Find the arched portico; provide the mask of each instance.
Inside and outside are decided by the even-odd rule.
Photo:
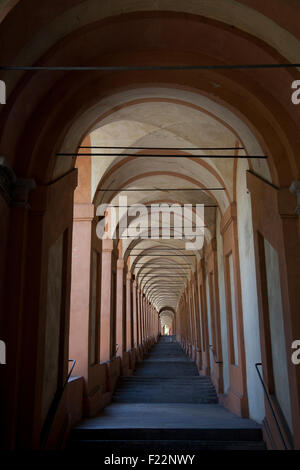
[[[5,319],[1,317],[9,361],[4,373],[7,393],[11,399],[6,411],[7,447],[39,448],[46,417],[57,392],[65,384],[69,358],[77,359],[77,374],[83,377],[68,384],[72,400],[65,393],[55,427],[62,429],[68,416],[91,415],[109,403],[118,375],[131,373],[160,332],[159,317],[163,315],[187,353],[195,360],[201,374],[211,376],[222,403],[235,413],[258,420],[270,428],[277,446],[281,445],[256,375],[254,364],[262,361],[265,381],[277,407],[280,425],[287,440],[299,448],[300,372],[290,360],[290,346],[299,333],[299,216],[295,212],[298,196],[289,190],[291,183],[300,179],[299,142],[299,108],[291,103],[291,83],[297,75],[297,69],[285,68],[274,71],[265,69],[212,70],[68,71],[1,71],[7,86],[7,103],[0,112],[1,151],[24,190],[20,201],[11,189],[16,181],[4,189],[11,199],[1,200],[1,250],[0,293]],[[45,66],[100,65],[228,65],[248,62],[273,63],[297,62],[299,39],[291,13],[286,21],[266,6],[257,7],[251,2],[230,1],[225,9],[221,2],[157,2],[156,9],[146,0],[133,7],[131,2],[92,2],[85,12],[86,2],[54,2],[49,11],[42,11],[34,0],[29,3],[40,16],[29,28],[21,21],[28,7],[19,2],[6,2],[0,13],[0,39],[11,45],[3,53],[3,62]],[[100,241],[96,234],[98,205],[105,203],[117,206],[125,195],[129,205],[204,205],[203,245],[187,250],[185,238],[175,238],[179,227],[192,220],[193,213],[171,216],[170,239],[115,236],[113,240]],[[148,215],[134,214],[125,228],[140,224],[143,236],[148,234]],[[189,148],[221,148],[236,158],[217,159],[215,150],[188,151]],[[110,155],[98,158],[99,149],[80,149],[102,145]],[[85,397],[85,408],[79,412],[75,396]],[[282,359],[279,373],[275,361]],[[160,147],[168,147],[164,158]],[[59,154],[78,154],[78,158]],[[267,155],[266,160],[253,157]]]

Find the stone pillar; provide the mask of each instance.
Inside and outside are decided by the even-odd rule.
[[[153,310],[153,306],[151,303],[151,336],[154,337],[154,317]]]
[[[124,334],[125,328],[125,323],[124,300],[124,290],[123,286],[124,280],[124,259],[118,259],[117,264],[117,275],[116,298],[116,341],[118,346],[117,353],[118,356],[122,357],[125,350]]]
[[[155,337],[154,326],[154,308],[152,304],[151,307],[151,334],[153,338]]]
[[[102,265],[101,288],[101,305],[100,328],[100,361],[105,362],[110,360],[112,355],[111,333],[112,329],[112,295],[116,294],[111,292],[112,286],[112,262],[113,240],[103,240],[102,249]]]
[[[135,280],[134,279],[132,286],[133,307],[133,347],[138,348],[138,342],[139,344],[138,337],[138,325],[139,321],[138,314],[138,305],[137,288],[137,284]]]
[[[286,425],[282,421],[282,415],[278,411],[278,403],[273,402],[274,381],[273,377],[273,371],[278,365],[273,363],[270,329],[269,325],[270,317],[268,302],[268,291],[266,273],[264,239],[270,243],[277,253],[280,270],[280,284],[287,363],[288,383],[291,409],[292,409],[293,444],[296,449],[300,449],[300,366],[293,363],[291,357],[293,352],[292,343],[300,337],[300,301],[299,290],[300,268],[300,222],[299,211],[300,195],[299,191],[300,185],[298,181],[292,182],[290,188],[277,188],[248,170],[247,175],[247,187],[251,195],[256,266],[261,348],[263,377],[271,397],[277,418],[286,441],[289,442],[289,438],[286,434]],[[267,403],[266,404],[266,421],[279,450],[283,447]]]
[[[70,333],[69,352],[70,358],[76,359],[76,374],[84,377],[87,382],[88,379],[89,357],[89,329],[90,293],[90,274],[91,252],[92,226],[92,221],[94,217],[94,206],[91,204],[74,204],[74,211],[73,236],[73,246],[71,295],[70,312]]]
[[[39,186],[31,193],[27,203],[23,200],[21,179],[12,194],[8,257],[9,261],[6,272],[8,301],[5,305],[5,327],[7,346],[7,364],[5,368],[5,402],[4,419],[6,424],[5,437],[8,448],[37,449],[40,445],[42,427],[56,391],[64,384],[68,371],[68,345],[71,275],[71,257],[73,214],[73,196],[77,181],[77,171],[72,171],[55,182]],[[26,422],[26,431],[20,434],[19,429]],[[62,406],[62,416],[65,410]]]
[[[138,346],[140,346],[142,342],[142,327],[141,308],[141,291],[139,287],[137,290],[137,320],[138,318],[137,327],[137,342]]]
[[[157,333],[159,336],[160,330],[160,322],[158,313],[156,310],[157,325]]]
[[[142,293],[142,316],[143,334],[143,342],[145,342],[147,337],[146,326],[146,313],[145,308],[146,306],[145,295],[146,294]]]
[[[223,394],[223,364],[222,349],[221,326],[220,316],[219,295],[218,270],[217,249],[216,238],[213,238],[207,248],[206,252],[207,264],[207,274],[209,283],[210,301],[211,325],[212,333],[211,331],[212,350],[214,365],[213,367],[212,380],[216,388],[218,394]],[[241,351],[241,355],[243,356],[243,351]]]
[[[207,300],[205,284],[205,261],[203,257],[199,263],[198,270],[199,285],[200,295],[201,311],[202,313],[201,317],[202,325],[202,337],[203,341],[202,348],[202,375],[210,375],[210,362],[209,339],[208,325],[207,306]]]
[[[223,216],[221,222],[221,232],[223,240],[224,273],[227,320],[228,354],[230,385],[227,396],[224,402],[226,406],[236,413],[244,417],[248,416],[247,378],[246,373],[246,363],[244,337],[243,314],[241,291],[239,251],[238,247],[237,216],[236,203],[234,202],[229,207]],[[233,272],[233,279],[230,277],[229,256],[232,256]],[[235,356],[234,339],[233,331],[236,331],[237,344],[236,359]],[[235,325],[233,321],[233,309],[235,307],[235,316],[236,320]],[[214,290],[210,289],[211,303]],[[232,305],[232,297],[234,292],[234,305]],[[212,272],[209,270],[208,275]],[[211,313],[213,314],[213,308]]]
[[[195,349],[196,339],[195,320],[195,313],[193,291],[193,278],[192,276],[190,281],[189,288],[189,297],[190,309],[191,329],[192,337],[191,352],[191,356],[194,361],[195,357]]]
[[[201,328],[202,328],[201,321],[201,308],[199,298],[200,300],[199,288],[198,271],[197,269],[194,275],[194,288],[195,310],[195,318],[196,340],[196,360],[199,371],[201,371],[202,367],[202,349]],[[176,327],[177,329],[177,324]]]
[[[148,338],[149,340],[151,335],[150,326],[150,312],[151,306],[149,301],[147,298],[147,328],[148,334]]]
[[[128,273],[126,279],[126,350],[129,351],[132,349],[133,345],[133,339],[132,335],[133,325],[132,312],[133,314],[132,289],[132,277],[131,273]]]

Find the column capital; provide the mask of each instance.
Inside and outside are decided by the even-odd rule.
[[[114,247],[113,244],[114,243],[113,240],[109,239],[105,239],[107,240],[102,240],[102,252],[112,252]]]
[[[76,203],[74,204],[74,208],[73,219],[76,221],[92,221],[94,218],[94,204]]]
[[[0,157],[0,191],[5,199],[9,205],[20,207],[30,207],[28,203],[29,198],[29,194],[32,190],[36,188],[35,180],[32,179],[18,178],[15,174],[13,170],[7,161],[4,157]]]

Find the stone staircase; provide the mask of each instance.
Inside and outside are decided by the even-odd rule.
[[[204,403],[208,404],[213,403],[218,403],[217,395],[214,387],[209,377],[200,377],[196,365],[187,357],[178,343],[172,342],[166,342],[170,337],[166,337],[161,339],[159,343],[154,346],[148,358],[138,365],[134,376],[121,378],[113,398],[114,403]]]
[[[151,377],[147,378],[141,377],[128,377],[121,380],[113,398],[114,403],[191,403],[205,404],[218,403],[217,394],[209,378],[201,377],[183,377],[171,378]]]
[[[261,450],[265,449],[260,425],[249,419],[243,419],[230,412],[218,403],[217,394],[209,377],[199,376],[196,364],[188,358],[178,343],[171,336],[159,340],[148,356],[137,368],[134,376],[120,378],[112,402],[99,416],[84,421],[71,432],[69,447],[79,449],[88,449],[123,455],[144,455],[148,453],[163,454],[193,453],[204,450]]]

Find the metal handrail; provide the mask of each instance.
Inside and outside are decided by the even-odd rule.
[[[216,364],[223,364],[223,361],[218,361],[216,360],[216,356],[215,352],[213,348],[213,345],[209,345],[209,348],[212,350],[214,361]]]
[[[48,412],[41,434],[41,442],[43,448],[45,446],[49,437],[54,420],[62,398],[64,392],[68,382],[70,378],[76,363],[76,359],[68,359],[68,362],[72,362],[72,366],[62,387],[59,389],[57,391]]]
[[[72,362],[72,365],[65,382],[63,388],[64,389],[68,382],[70,378],[76,363],[76,360],[74,359],[68,359],[68,362]]]
[[[264,391],[265,395],[271,411],[274,420],[283,445],[285,450],[288,450],[288,446],[287,446],[283,435],[278,422],[273,406],[271,402],[270,396],[267,390],[267,388],[264,382],[260,372],[258,368],[258,365],[262,367],[262,363],[255,363],[255,367],[257,372]]]

